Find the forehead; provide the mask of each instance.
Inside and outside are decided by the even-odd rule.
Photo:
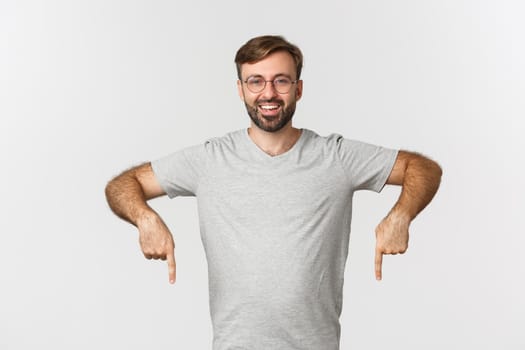
[[[279,51],[271,54],[259,61],[254,63],[246,63],[241,65],[241,76],[244,78],[254,75],[260,75],[266,78],[271,78],[279,74],[288,75],[293,78],[296,76],[296,66],[293,58],[287,51]]]

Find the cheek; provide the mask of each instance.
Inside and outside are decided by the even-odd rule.
[[[297,100],[295,96],[291,96],[285,100],[285,104],[288,106],[293,105],[295,104]]]
[[[258,96],[249,95],[245,95],[244,101],[248,104],[254,106],[257,104]]]

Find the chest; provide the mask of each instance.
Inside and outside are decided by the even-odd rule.
[[[197,196],[199,201],[206,212],[225,212],[240,219],[251,220],[267,216],[284,220],[292,220],[298,217],[307,217],[321,214],[331,208],[343,205],[348,201],[352,194],[341,168],[336,164],[329,162],[319,162],[312,164],[272,168],[243,166],[215,167],[200,187]]]

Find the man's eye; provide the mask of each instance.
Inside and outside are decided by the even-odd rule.
[[[251,78],[253,79],[249,79],[248,82],[249,84],[258,85],[263,83],[263,79],[259,78]]]
[[[279,78],[274,81],[275,84],[280,85],[287,85],[291,83],[291,81],[289,79],[285,78]]]

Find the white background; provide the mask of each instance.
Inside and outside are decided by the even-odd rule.
[[[281,34],[301,47],[305,55],[304,94],[294,118],[296,126],[310,128],[323,135],[336,132],[352,138],[392,147],[419,151],[437,160],[444,168],[443,184],[433,203],[412,223],[410,247],[405,256],[385,257],[383,282],[373,280],[374,228],[395,201],[399,189],[387,187],[382,194],[356,193],[342,317],[341,349],[525,349],[525,273],[523,207],[523,119],[525,115],[525,4],[521,1],[413,0],[333,1],[187,1],[4,1],[0,2],[0,349],[210,349],[211,335],[207,294],[207,267],[199,237],[195,198],[159,199],[152,202],[175,234],[178,282],[169,286],[166,263],[146,261],[140,252],[135,228],[117,219],[106,206],[103,189],[109,179],[127,167],[247,126],[249,120],[236,93],[233,58],[237,48],[254,35]]]

